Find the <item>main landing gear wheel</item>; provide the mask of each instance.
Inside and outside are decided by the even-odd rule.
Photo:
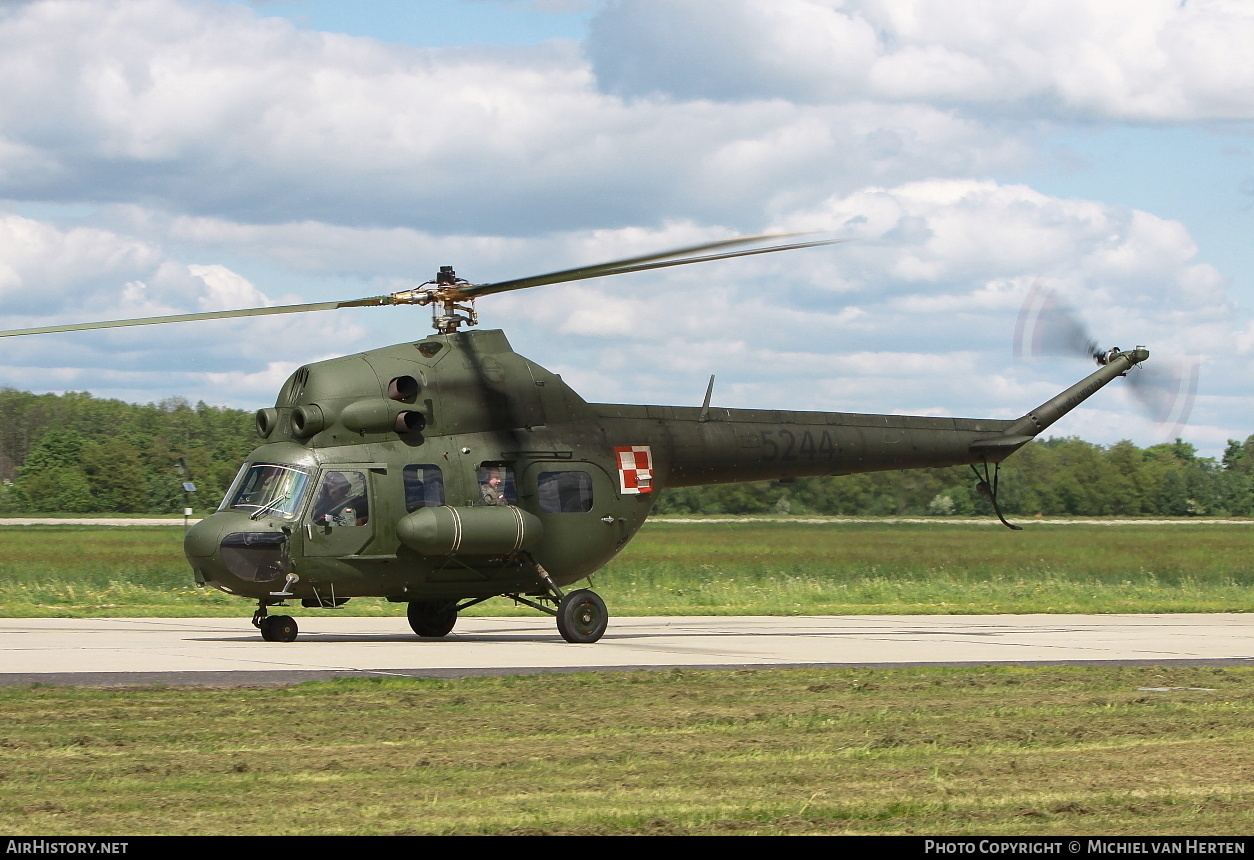
[[[605,632],[608,622],[608,612],[602,599],[593,591],[586,589],[579,589],[566,594],[559,603],[556,616],[558,629],[563,638],[569,643],[592,643],[598,641]]]
[[[445,636],[453,629],[457,619],[457,610],[455,602],[443,601],[412,601],[408,603],[407,615],[411,627],[418,636],[428,638],[437,638]]]
[[[298,626],[294,618],[284,615],[268,616],[260,620],[260,630],[263,640],[273,642],[292,642],[297,638]]]

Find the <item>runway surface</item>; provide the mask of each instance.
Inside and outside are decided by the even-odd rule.
[[[404,617],[368,618],[313,615],[300,617],[301,635],[294,643],[265,643],[245,619],[0,619],[0,684],[46,683],[96,685],[236,685],[281,684],[342,677],[458,677],[471,675],[644,669],[827,666],[1126,664],[1254,664],[1254,614],[1180,614],[1176,615],[1118,615],[746,617],[668,617],[614,618],[603,640],[590,646],[565,644],[548,617],[462,618],[449,638],[421,640],[410,632]]]

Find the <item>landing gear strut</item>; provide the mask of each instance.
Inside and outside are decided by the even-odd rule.
[[[252,618],[252,624],[259,629],[264,640],[270,642],[292,642],[298,637],[298,626],[294,618],[286,615],[268,616],[268,606],[264,603],[260,603]]]
[[[590,589],[579,589],[564,595],[547,572],[539,563],[535,563],[537,574],[550,593],[550,599],[558,605],[555,613],[559,632],[567,642],[578,644],[597,642],[605,632],[608,622],[608,612],[602,599]]]
[[[564,594],[543,567],[532,560],[538,577],[547,593],[533,596],[535,601],[519,593],[508,593],[503,596],[542,612],[555,616],[559,632],[567,642],[579,644],[596,642],[604,635],[608,624],[608,613],[604,601],[594,592],[588,589],[580,589]],[[479,598],[462,603],[459,608],[464,608],[489,598]]]

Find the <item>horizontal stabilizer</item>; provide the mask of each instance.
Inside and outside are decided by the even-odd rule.
[[[1033,436],[1017,435],[1010,435],[975,441],[969,446],[969,450],[975,453],[1012,452],[1033,440]]]

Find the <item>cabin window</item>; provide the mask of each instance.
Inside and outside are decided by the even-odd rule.
[[[593,504],[593,492],[591,476],[583,471],[542,472],[537,479],[538,500],[542,511],[550,513],[579,513],[591,511]]]
[[[310,521],[317,525],[350,527],[367,525],[369,518],[369,510],[365,476],[363,472],[354,470],[331,470],[324,473],[310,513]]]
[[[403,475],[406,511],[412,512],[420,508],[442,506],[445,500],[443,477],[439,467],[431,464],[407,465],[403,470]]]
[[[477,469],[477,480],[480,492],[479,503],[485,505],[517,505],[517,492],[513,469],[509,464],[495,463],[484,463]]]

